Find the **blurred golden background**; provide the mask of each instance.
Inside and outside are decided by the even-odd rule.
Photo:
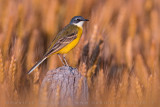
[[[90,20],[88,23],[85,23],[83,34],[79,44],[66,56],[70,66],[78,68],[81,73],[87,77],[89,88],[89,101],[94,103],[87,106],[96,106],[96,103],[102,106],[156,106],[160,105],[159,101],[160,95],[160,18],[160,0],[0,0],[0,91],[0,101],[1,107],[8,106],[35,106],[38,104],[31,102],[36,102],[38,98],[38,92],[42,81],[47,71],[62,66],[62,64],[55,54],[46,61],[30,75],[26,75],[26,73],[43,55],[56,34],[66,25],[68,24],[73,16],[79,15]],[[18,101],[22,103],[26,101],[26,104],[17,104]],[[29,101],[32,104],[28,104]]]

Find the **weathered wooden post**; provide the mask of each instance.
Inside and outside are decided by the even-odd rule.
[[[86,77],[82,76],[79,71],[75,68],[64,66],[62,67],[60,67],[54,70],[48,71],[45,77],[42,82],[40,90],[40,103],[50,105],[76,105],[87,104],[88,102],[88,88],[87,81]]]

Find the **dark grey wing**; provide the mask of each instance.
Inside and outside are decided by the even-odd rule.
[[[69,34],[71,35],[66,35],[66,36],[59,39],[53,46],[44,56],[46,56],[46,57],[53,53],[58,51],[67,45],[75,39],[77,38],[77,33],[73,32],[75,33]]]

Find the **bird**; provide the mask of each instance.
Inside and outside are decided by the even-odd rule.
[[[84,22],[89,21],[89,20],[84,18],[81,16],[74,16],[71,20],[69,24],[64,27],[55,37],[52,42],[47,51],[41,59],[26,73],[29,74],[34,71],[35,67],[36,68],[43,62],[52,55],[55,54],[57,54],[59,58],[63,64],[63,65],[68,66],[69,66],[65,58],[65,55],[75,47],[78,43],[81,37],[83,30],[83,26]],[[60,54],[61,55],[64,57],[61,58]],[[63,58],[63,60],[61,59]],[[64,60],[64,62],[62,61]]]

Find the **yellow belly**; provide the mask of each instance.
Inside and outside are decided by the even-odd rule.
[[[63,54],[67,53],[77,45],[81,37],[82,33],[82,29],[80,28],[79,27],[79,31],[77,37],[77,38],[67,45],[55,53],[59,54]]]

